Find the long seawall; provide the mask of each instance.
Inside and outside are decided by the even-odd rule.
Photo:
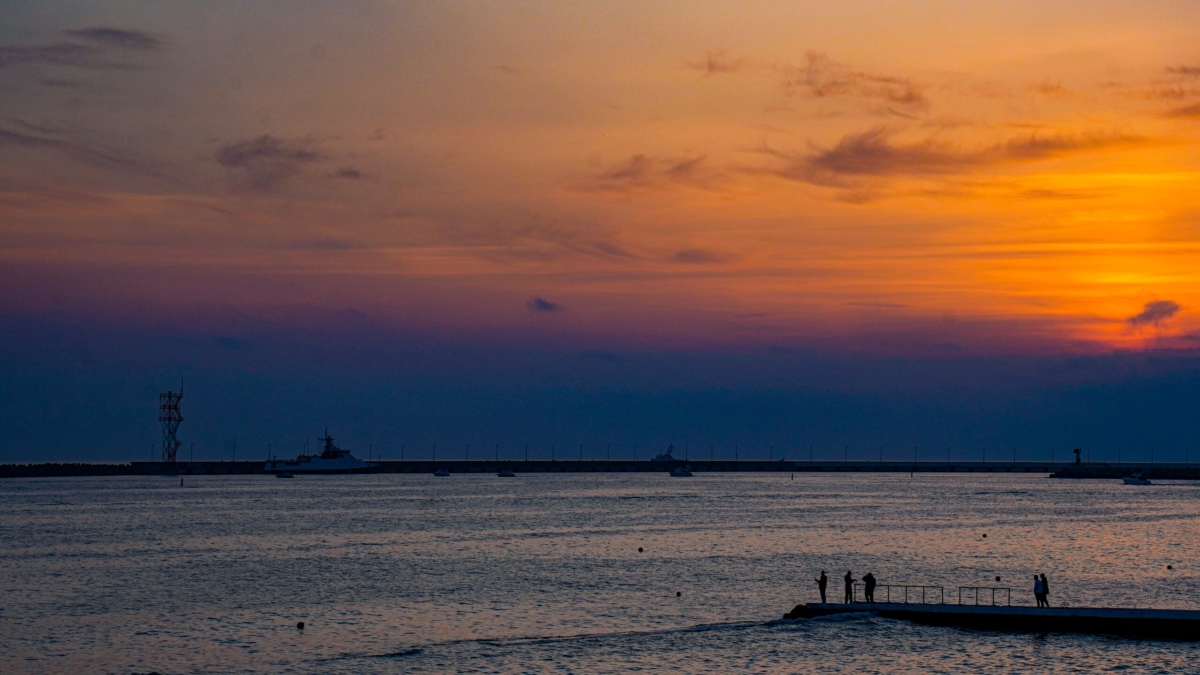
[[[668,472],[677,467],[688,466],[694,472],[875,473],[1019,473],[1050,475],[1062,478],[1118,478],[1134,471],[1146,472],[1150,478],[1200,480],[1200,466],[1179,463],[1079,465],[1049,462],[922,462],[746,460],[678,460],[665,462],[642,460],[529,460],[464,459],[446,460],[421,459],[417,460],[384,460],[363,473],[430,473],[443,468],[454,474],[495,473],[508,468],[518,474],[561,473],[625,473]],[[183,461],[173,464],[161,462],[0,464],[0,478],[141,475],[217,475],[270,473],[264,470],[265,459],[234,461]]]
[[[1200,611],[1183,610],[1109,608],[1039,608],[1024,606],[959,605],[951,604],[857,603],[853,604],[810,603],[797,606],[783,618],[788,619],[812,618],[849,613],[865,613],[923,624],[983,630],[1104,634],[1162,639],[1200,641]]]

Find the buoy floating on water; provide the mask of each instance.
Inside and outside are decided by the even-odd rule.
[[[639,553],[643,552],[643,548],[641,547],[639,547],[638,550]]]
[[[677,597],[681,597],[681,592],[679,591],[677,591],[676,595]]]
[[[298,628],[296,629],[303,630],[305,627],[305,623],[302,621],[297,623],[296,627]]]

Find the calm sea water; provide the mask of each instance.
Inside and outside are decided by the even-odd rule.
[[[1030,581],[1035,571],[1049,574],[1054,605],[1200,607],[1200,486],[1184,483],[1137,487],[1106,481],[1060,481],[1030,476],[968,476],[721,474],[674,480],[664,475],[580,475],[490,476],[196,477],[183,487],[168,477],[11,480],[0,482],[0,665],[2,673],[607,673],[611,672],[894,673],[1196,672],[1200,645],[1065,635],[987,633],[919,626],[856,615],[819,620],[781,621],[778,617],[799,602],[816,600],[815,576],[825,568],[836,598],[844,571],[873,572],[884,583],[937,584],[955,601],[959,585],[1013,586],[1013,603],[1033,604]]]

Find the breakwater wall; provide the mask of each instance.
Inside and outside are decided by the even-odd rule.
[[[872,473],[1019,473],[1048,475],[1058,478],[1118,479],[1135,471],[1144,472],[1150,479],[1175,479],[1200,480],[1200,466],[1162,463],[1152,465],[1131,463],[1098,465],[1043,462],[913,462],[843,461],[678,460],[665,462],[642,460],[522,460],[470,459],[442,460],[384,460],[362,473],[430,473],[443,468],[454,474],[496,473],[507,468],[519,474],[560,473],[637,473],[668,472],[677,467],[687,466],[694,472]],[[265,460],[179,462],[175,464],[141,461],[119,464],[59,463],[27,464],[0,464],[0,478],[37,477],[170,475],[238,475],[271,473],[264,470]]]
[[[1105,634],[1133,637],[1193,641],[1200,641],[1200,611],[1182,610],[1107,608],[1038,608],[1026,606],[1008,606],[933,604],[869,603],[843,604],[809,603],[797,606],[785,615],[783,619],[798,619],[852,613],[865,613],[922,624],[994,631]]]

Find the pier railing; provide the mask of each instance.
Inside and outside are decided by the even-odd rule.
[[[958,604],[972,604],[977,605],[981,604],[981,599],[986,599],[989,591],[992,607],[1001,604],[1011,606],[1011,588],[1007,587],[992,587],[960,586],[958,589]],[[963,602],[964,591],[967,591],[968,598],[968,603]],[[1001,603],[997,603],[997,595],[998,591],[1001,595]]]
[[[891,603],[892,589],[898,589],[897,594],[902,595],[904,604],[910,604],[910,597],[916,594],[912,591],[920,590],[920,604],[944,604],[945,600],[944,595],[944,590],[942,586],[915,585],[887,584],[880,584],[879,587],[885,589],[886,602]],[[932,596],[936,595],[936,601]],[[896,602],[901,602],[898,598]]]

